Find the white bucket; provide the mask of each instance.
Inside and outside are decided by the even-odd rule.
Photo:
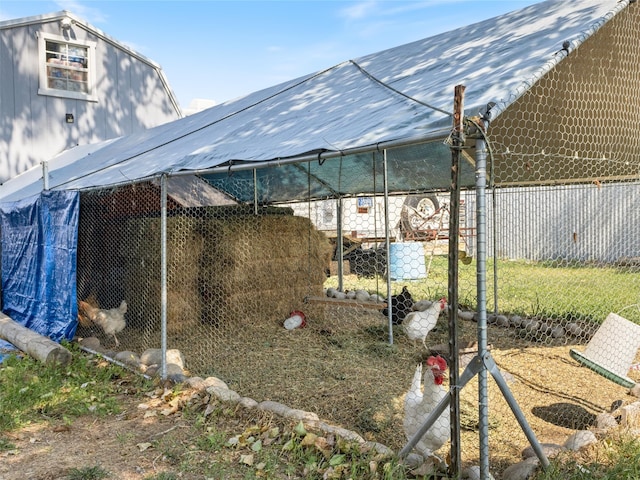
[[[424,248],[423,244],[419,242],[398,242],[390,244],[389,276],[391,280],[414,280],[423,279],[427,276],[426,272]]]

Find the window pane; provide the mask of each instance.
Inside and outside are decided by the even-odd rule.
[[[47,87],[53,89],[64,90],[76,92],[89,93],[88,76],[88,48],[80,46],[61,43],[50,41],[46,41],[47,83]]]

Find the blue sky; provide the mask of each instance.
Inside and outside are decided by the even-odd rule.
[[[122,0],[100,1],[60,0],[56,1],[0,0],[0,21],[9,19],[67,10],[161,65],[180,104],[185,109],[194,98],[203,98],[220,103],[287,80],[332,66],[343,61],[427,37],[537,3],[541,0],[403,0],[381,1],[371,0],[275,1],[209,0],[187,1],[140,1]]]

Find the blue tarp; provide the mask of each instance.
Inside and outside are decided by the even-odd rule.
[[[73,338],[77,325],[76,270],[79,211],[79,193],[72,191],[45,191],[39,195],[16,202],[0,204],[0,223],[2,246],[2,280],[3,312],[18,323],[57,342]],[[0,341],[0,349],[13,348],[9,343]]]

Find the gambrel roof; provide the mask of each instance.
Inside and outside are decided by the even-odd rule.
[[[130,47],[87,22],[81,18],[66,10],[45,14],[0,21],[0,31],[4,30],[8,31],[14,28],[33,25],[37,26],[43,23],[54,22],[58,22],[64,19],[70,20],[73,24],[81,27],[95,36],[119,49],[154,69],[172,102],[176,111],[181,112],[179,105],[174,93],[170,87],[163,70],[160,65],[152,60],[136,51]]]

